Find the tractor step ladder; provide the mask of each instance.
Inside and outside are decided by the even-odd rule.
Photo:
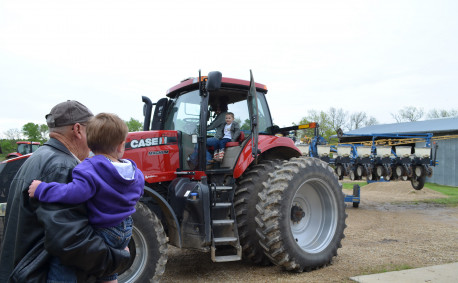
[[[219,186],[211,185],[212,193],[212,203],[211,214],[212,220],[211,224],[212,230],[212,238],[211,257],[213,262],[224,262],[241,260],[242,256],[242,249],[240,245],[233,203],[234,190],[232,186]]]

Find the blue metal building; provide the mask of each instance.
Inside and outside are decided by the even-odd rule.
[[[359,135],[390,134],[421,134],[432,133],[434,142],[438,147],[436,157],[438,161],[438,165],[433,168],[434,172],[431,178],[427,178],[427,182],[450,186],[458,187],[458,137],[451,137],[458,134],[458,118],[443,118],[430,120],[402,123],[387,124],[375,125],[362,128],[347,132],[344,134]],[[424,146],[424,143],[417,143],[416,146]],[[444,139],[434,139],[439,137],[444,137]]]

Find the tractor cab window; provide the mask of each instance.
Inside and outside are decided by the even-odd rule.
[[[238,102],[230,103],[226,106],[228,106],[228,110],[226,111],[234,113],[234,120],[242,126],[245,125],[245,127],[242,127],[242,130],[250,130],[250,125],[248,109],[246,101],[240,101]],[[215,120],[217,116],[217,112],[212,108],[210,106],[209,119],[207,124],[210,125]],[[209,133],[214,133],[214,128],[213,130],[209,130],[208,134]]]
[[[228,111],[234,113],[235,121],[239,123],[241,130],[249,132],[251,129],[251,125],[250,121],[249,116],[247,101],[241,101],[228,105]]]
[[[199,123],[200,111],[200,104],[201,98],[198,90],[182,95],[175,99],[171,101],[170,107],[166,118],[165,123],[164,129],[169,130],[175,130],[180,131],[187,134],[197,134],[197,127]]]
[[[30,153],[29,145],[27,144],[19,144],[17,150],[17,152],[23,155]]]
[[[226,100],[233,101],[228,103],[228,112],[234,113],[235,121],[238,122],[242,131],[245,131],[245,134],[249,134],[251,130],[251,122],[249,114],[248,102],[246,98],[246,91],[243,92],[243,97],[238,93],[233,92],[225,95],[230,98]],[[257,95],[258,99],[257,104],[258,104],[259,122],[259,133],[266,134],[271,134],[269,131],[272,125],[272,122],[269,110],[266,101],[264,94],[258,92]],[[216,117],[216,113],[214,108],[210,107],[208,126]],[[207,133],[210,135],[214,134],[214,130],[212,130]],[[237,97],[239,99],[233,99],[233,97]]]
[[[264,94],[258,92],[257,95],[258,112],[259,116],[259,133],[262,134],[273,134],[269,131],[272,127],[272,121],[270,113]]]
[[[41,146],[37,144],[32,144],[32,152],[34,152]]]

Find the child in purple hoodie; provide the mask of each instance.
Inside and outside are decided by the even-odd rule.
[[[55,183],[46,183],[34,180],[29,187],[29,196],[34,197],[43,202],[57,202],[71,204],[76,204],[85,202],[88,210],[88,218],[96,233],[102,236],[109,245],[116,248],[123,249],[127,246],[132,234],[132,220],[131,216],[135,211],[135,205],[143,193],[144,183],[144,176],[132,160],[122,159],[125,148],[125,142],[128,132],[127,125],[116,115],[107,113],[100,113],[91,119],[87,125],[87,144],[95,156],[86,159],[75,167],[72,173],[73,181],[67,184]],[[57,258],[52,258],[47,280],[76,282],[76,278],[72,276],[73,271],[70,267],[61,265]],[[117,282],[117,273],[113,275],[98,279],[107,282]]]

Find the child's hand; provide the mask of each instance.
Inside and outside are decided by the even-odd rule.
[[[34,192],[35,194],[36,189],[41,182],[42,181],[36,180],[34,180],[29,187],[28,194],[29,192],[29,197],[34,197]]]

